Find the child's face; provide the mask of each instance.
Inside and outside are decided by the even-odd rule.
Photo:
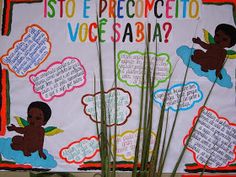
[[[222,45],[220,46],[224,48],[226,47],[230,47],[231,38],[227,35],[221,30],[217,30],[219,31],[216,31],[214,38],[216,44]]]
[[[42,110],[37,108],[31,108],[28,113],[28,117],[27,119],[30,125],[33,126],[38,127],[44,125],[44,116]]]

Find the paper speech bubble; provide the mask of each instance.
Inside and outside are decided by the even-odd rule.
[[[51,64],[48,68],[30,76],[29,79],[32,85],[33,85],[33,89],[35,93],[39,94],[40,98],[45,101],[50,101],[54,98],[63,96],[67,92],[69,92],[76,88],[82,87],[86,82],[86,72],[83,65],[81,64],[80,60],[74,57],[66,57],[60,62],[55,62]]]
[[[143,66],[144,59],[146,54],[141,52],[135,51],[134,52],[120,51],[118,54],[117,71],[118,69],[118,77],[121,82],[123,82],[129,86],[138,87],[142,87]],[[158,87],[159,83],[164,82],[169,78],[171,71],[171,65],[169,55],[165,53],[157,54],[153,53],[149,53],[151,72],[151,77],[153,72],[155,64],[155,59],[157,59],[156,66],[155,82],[154,87]],[[146,63],[146,69],[147,67],[147,61]]]
[[[196,127],[188,144],[187,149],[192,152],[194,156],[194,160],[200,165],[204,165],[206,164],[209,168],[226,167],[231,163],[233,163],[236,159],[236,124],[231,123],[225,118],[220,116],[213,110],[206,107],[201,107],[198,112],[198,114],[193,121],[193,125],[198,121]],[[184,139],[184,145],[189,137],[189,136],[192,131],[192,127]]]
[[[179,110],[183,110],[182,111],[190,109],[194,106],[194,104],[201,101],[203,97],[203,94],[199,86],[196,82],[187,82],[183,88],[183,90]],[[167,96],[166,106],[166,110],[170,109],[174,111],[177,111],[177,108],[180,97],[182,86],[184,84],[177,84],[168,89]],[[164,98],[166,91],[166,89],[160,89],[154,92],[154,101],[160,105],[161,106],[162,106]]]
[[[49,37],[46,31],[38,25],[34,24],[35,25],[28,26],[26,29],[24,34],[22,35],[20,40],[16,41],[13,45],[7,52],[7,54],[3,55],[0,59],[0,61],[10,69],[15,75],[19,77],[23,77],[27,75],[28,73],[33,71],[37,69],[41,63],[42,63],[46,60],[50,53],[51,49],[51,44],[49,40]]]
[[[121,88],[117,88],[117,119],[116,121],[117,125],[121,125],[125,124],[132,111],[130,106],[132,101],[130,93]],[[89,116],[92,121],[96,122],[96,111],[97,113],[97,122],[101,123],[101,105],[100,92],[99,92],[94,95],[95,94],[88,94],[84,95],[82,99],[82,103],[84,106],[84,113]],[[115,89],[111,89],[105,93],[106,106],[107,124],[108,126],[112,126],[115,125]],[[96,103],[95,105],[95,101],[96,99]]]
[[[66,161],[67,163],[72,164],[72,163],[76,164],[80,164],[84,162],[86,160],[91,159],[99,152],[99,148],[98,139],[96,136],[91,136],[93,137],[85,137],[77,141],[71,143],[67,146],[61,149],[59,153],[60,158]]]
[[[134,130],[130,130],[123,132],[125,133],[119,134],[117,136],[117,156],[121,157],[124,160],[134,160],[134,156],[136,143],[137,139],[138,131],[138,129]],[[153,151],[156,135],[153,131],[151,134],[150,148],[149,153],[150,153]],[[142,147],[140,147],[139,155],[141,155],[142,149]],[[142,143],[143,137],[143,136],[141,136],[140,140]],[[141,135],[143,135],[143,129],[141,132]],[[112,138],[114,141],[114,136]],[[112,143],[114,143],[113,140]],[[114,146],[114,144],[111,145]]]

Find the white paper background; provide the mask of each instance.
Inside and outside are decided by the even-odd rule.
[[[93,75],[99,76],[96,44],[88,42],[82,43],[78,41],[74,42],[70,42],[67,30],[67,22],[75,23],[84,21],[89,22],[96,22],[95,13],[88,13],[94,16],[88,19],[76,18],[69,20],[65,18],[61,19],[57,17],[51,19],[43,17],[43,3],[37,3],[33,4],[18,4],[14,6],[11,30],[10,36],[0,36],[0,55],[5,54],[15,41],[19,39],[24,32],[25,28],[32,24],[37,24],[48,32],[52,46],[51,54],[48,58],[33,74],[47,68],[52,62],[59,61],[68,56],[75,57],[79,59],[87,71],[87,82],[85,86],[75,89],[71,92],[66,93],[63,97],[55,98],[48,103],[52,110],[52,116],[47,125],[57,126],[65,131],[61,134],[50,137],[45,137],[44,148],[48,150],[54,157],[57,162],[57,167],[52,171],[76,171],[79,165],[73,164],[69,165],[59,157],[59,153],[60,149],[75,141],[85,137],[96,135],[95,123],[90,120],[83,112],[84,107],[81,103],[82,96],[93,93]],[[234,24],[232,14],[232,6],[228,5],[221,6],[207,5],[202,5],[200,18],[199,20],[183,19],[161,19],[160,23],[167,21],[171,22],[173,27],[168,43],[160,43],[159,52],[169,53],[172,66],[179,58],[176,54],[176,49],[182,45],[192,46],[192,37],[195,35],[203,39],[203,28],[214,34],[215,26],[222,23]],[[167,164],[165,168],[165,172],[171,171],[183,146],[182,140],[189,130],[192,124],[192,121],[198,110],[202,105],[207,94],[212,84],[207,78],[198,76],[189,68],[187,81],[196,81],[199,85],[204,95],[203,101],[195,104],[192,109],[180,112],[175,130],[172,144],[169,152]],[[28,75],[24,78],[17,78],[14,74],[10,72],[11,123],[17,124],[13,116],[18,115],[26,118],[28,105],[33,101],[40,100],[39,95],[35,94],[29,81]],[[220,115],[227,118],[232,122],[236,123],[235,94],[234,86],[230,89],[224,88],[216,84],[207,106],[216,111]],[[140,89],[136,87],[130,87],[118,80],[118,86],[130,92],[132,96],[132,113],[125,125],[118,127],[118,134],[128,130],[134,130],[138,127],[139,109],[139,97]],[[113,80],[113,55],[111,42],[105,42],[102,46],[104,68],[105,86],[106,91],[112,88]],[[144,52],[144,43],[125,43],[119,42],[117,45],[117,51],[123,50]],[[180,59],[177,65],[173,80],[173,84],[178,84],[182,82],[184,72],[186,67]],[[234,84],[235,66],[236,64],[234,60],[229,60],[225,67]],[[185,163],[193,163],[193,158],[192,153],[186,152],[178,172],[183,172]],[[123,24],[146,20],[142,19],[118,19],[119,23]],[[154,106],[155,112],[154,116],[159,114],[160,107],[157,103]],[[12,137],[17,133],[8,131],[5,137]],[[170,111],[170,125],[174,117],[174,112]],[[160,84],[155,90],[165,88],[165,84]],[[155,52],[155,45],[152,45],[150,51]],[[158,121],[154,120],[154,132]],[[155,23],[155,17],[148,20]],[[80,13],[80,18],[82,12],[77,9],[75,13]],[[91,160],[98,160],[98,155]],[[112,23],[112,19],[108,19],[109,23]],[[97,88],[99,88],[99,82],[97,82]],[[106,32],[112,35],[112,32]],[[91,10],[95,7],[91,7]]]

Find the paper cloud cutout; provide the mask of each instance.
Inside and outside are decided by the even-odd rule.
[[[67,163],[72,164],[72,163],[79,164],[83,163],[86,159],[90,159],[94,157],[99,151],[99,147],[98,138],[95,136],[91,136],[93,137],[85,137],[77,141],[71,143],[67,146],[61,149],[59,154],[61,159],[65,160]]]
[[[196,74],[201,77],[203,76],[208,78],[211,82],[214,82],[216,78],[215,71],[216,70],[210,70],[207,72],[203,72],[200,65],[195,63],[191,60],[191,56],[193,53],[195,49],[194,48],[190,48],[187,46],[182,46],[178,48],[176,52],[177,54],[183,61],[186,66],[188,65],[188,61],[190,62],[189,65],[189,66],[194,72]],[[228,75],[226,70],[224,67],[221,71],[221,73],[223,77],[220,81],[219,77],[216,81],[217,84],[223,87],[230,88],[234,87],[233,86],[233,83],[232,83],[230,75]]]
[[[190,82],[186,83],[183,89],[181,101],[179,109],[180,110],[182,111],[191,109],[194,105],[202,100],[203,96],[203,94],[199,86],[196,82]],[[168,89],[167,96],[166,106],[166,110],[170,109],[174,111],[177,111],[177,108],[181,91],[182,85],[183,84],[177,84]],[[160,89],[154,92],[154,101],[162,106],[165,93],[166,93],[166,89]]]
[[[12,149],[10,145],[12,141],[12,139],[10,138],[1,138],[0,141],[0,153],[5,159],[12,160],[17,163],[22,164],[30,164],[34,167],[50,168],[50,169],[55,167],[57,166],[57,162],[55,161],[53,156],[49,154],[47,150],[43,149],[43,151],[45,154],[47,158],[45,159],[39,157],[38,152],[35,152],[30,155],[32,156],[24,156],[23,152],[21,151],[16,151]]]
[[[128,130],[122,133],[123,134],[118,134],[117,137],[116,142],[117,140],[117,156],[121,157],[123,160],[128,161],[133,161],[135,157],[135,149],[138,133],[138,129],[134,130]],[[152,153],[153,151],[154,146],[156,137],[156,135],[152,130],[151,135],[151,137],[149,153]],[[143,137],[143,128],[141,131],[141,135],[140,140],[142,143]],[[141,158],[142,148],[143,147],[140,147],[139,151],[139,155]],[[113,148],[114,146],[114,142],[113,140],[112,143]],[[114,140],[114,136],[111,138]]]
[[[45,101],[50,101],[55,98],[64,96],[67,92],[72,92],[75,88],[79,88],[85,85],[86,81],[86,71],[84,67],[81,63],[79,59],[74,57],[66,57],[61,61],[55,62],[48,66],[48,68],[44,70],[42,70],[35,74],[30,75],[29,79],[31,84],[33,85],[33,89],[35,93],[39,94],[40,98]]]
[[[115,125],[115,123],[119,126],[125,124],[130,116],[131,116],[132,111],[131,106],[132,101],[131,94],[127,91],[121,88],[117,88],[117,117],[115,120],[115,90],[114,88],[105,92],[106,108],[106,113],[108,118],[109,116],[109,119],[107,119],[107,126],[111,126]],[[84,95],[82,99],[82,103],[84,106],[84,113],[94,122],[102,123],[101,122],[101,110],[101,99],[100,92],[99,92],[95,94],[88,94]],[[95,99],[96,101],[96,110],[95,107]]]
[[[23,77],[27,75],[28,73],[33,71],[37,69],[41,63],[43,63],[48,57],[51,51],[51,42],[49,41],[49,37],[47,33],[44,29],[39,26],[35,24],[32,25],[27,27],[24,34],[22,35],[20,40],[16,41],[13,45],[7,52],[7,54],[3,55],[0,59],[0,60],[3,64],[8,66],[8,67],[15,75],[19,77]]]
[[[127,52],[129,51],[120,51],[118,54],[117,68],[118,74],[118,79],[122,82],[123,82],[129,86],[134,87],[142,87],[142,86],[143,64],[147,54],[137,51]],[[150,66],[150,70],[152,74],[154,72],[155,60],[156,62],[156,67],[155,80],[154,87],[156,87],[161,83],[166,82],[170,76],[171,71],[172,67],[170,60],[170,56],[168,54],[164,53],[157,54],[150,52],[149,51]],[[147,68],[147,63],[146,66]]]
[[[189,136],[193,129],[193,127],[196,123],[196,127],[188,144],[187,149],[193,153],[194,159],[198,164],[202,165],[206,165],[211,168],[226,167],[231,163],[235,162],[236,158],[235,149],[236,151],[236,125],[228,121],[228,119],[221,117],[213,110],[209,108],[205,107],[201,107],[198,112],[198,115],[195,116],[192,126],[188,133],[184,139],[184,145],[189,137]]]

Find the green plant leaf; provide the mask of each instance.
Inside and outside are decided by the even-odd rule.
[[[100,91],[100,96],[101,106],[99,111],[100,111],[101,118],[100,129],[100,139],[99,137],[100,145],[100,156],[103,166],[102,164],[101,170],[102,176],[107,177],[109,176],[110,172],[110,161],[109,156],[110,158],[109,150],[109,146],[112,146],[107,142],[109,142],[108,138],[107,121],[106,106],[105,91],[104,86],[103,69],[102,52],[101,41],[102,43],[101,39],[100,30],[101,32],[99,17],[97,11],[96,15],[97,29],[98,40],[96,44],[97,44],[98,59],[99,65],[99,71]],[[98,9],[97,6],[96,9]]]
[[[114,141],[113,139],[114,148],[112,150],[114,158],[113,157],[112,170],[112,177],[116,177],[116,169],[117,153],[117,117],[118,111],[117,109],[118,105],[117,86],[117,78],[116,63],[116,40],[115,40],[114,40],[113,45],[113,61],[114,73],[115,95],[115,103],[114,107],[115,113],[115,117],[114,134]],[[116,23],[116,10],[115,13],[113,20],[113,25],[117,24]],[[115,31],[114,30],[113,35],[114,39],[115,39],[117,35]],[[116,7],[116,2],[115,5]]]
[[[145,85],[144,87],[145,72],[146,64],[146,60],[144,59],[142,71],[142,79],[140,100],[139,115],[139,122],[138,133],[136,143],[135,150],[134,154],[135,152],[134,161],[134,167],[132,173],[132,177],[136,177],[138,172],[137,168],[139,160],[139,156],[140,142],[141,134],[143,119],[143,113],[144,97],[144,91]]]
[[[200,115],[201,117],[202,112],[202,110],[199,114],[199,116],[198,116],[196,121],[192,128],[192,129],[191,133],[190,133],[188,138],[183,148],[175,165],[175,167],[174,167],[170,177],[175,177],[176,173],[181,161],[186,150],[192,136],[195,130],[199,120]],[[206,106],[207,103],[209,99],[215,85],[218,78],[217,76],[213,83],[207,95],[203,104],[203,107]],[[223,68],[225,64],[227,61],[226,59],[225,61],[222,68]]]

